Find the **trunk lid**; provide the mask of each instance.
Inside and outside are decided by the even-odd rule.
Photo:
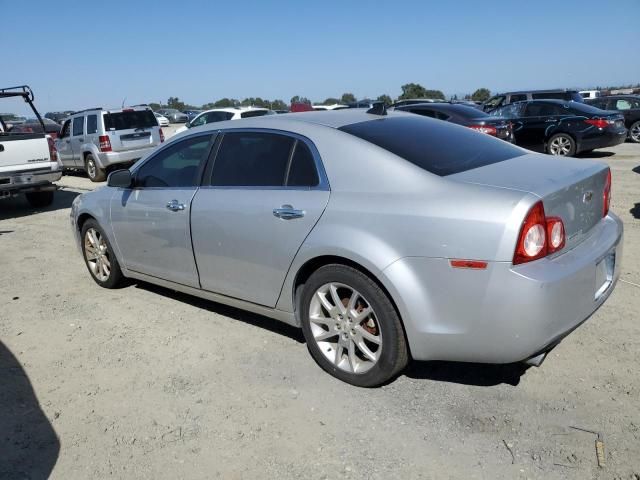
[[[603,205],[603,195],[608,169],[604,164],[583,159],[566,158],[537,154],[529,154],[501,162],[449,176],[449,179],[470,183],[531,193],[541,198],[543,202],[546,216],[560,217],[564,221],[566,236],[566,248],[571,248],[581,242],[592,228],[602,219]]]
[[[112,151],[116,152],[121,151],[127,151],[152,147],[160,143],[160,136],[158,122],[152,111],[148,109],[126,109],[121,111],[111,111],[104,114],[104,125],[111,144]]]

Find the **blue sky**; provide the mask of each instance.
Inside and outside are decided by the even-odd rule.
[[[28,83],[33,87],[41,111],[120,105],[125,97],[128,104],[164,100],[173,95],[196,105],[224,97],[243,98],[251,96],[288,101],[295,94],[317,101],[351,91],[358,97],[374,97],[384,93],[396,98],[402,84],[413,82],[451,94],[471,92],[480,86],[495,91],[525,88],[582,87],[640,82],[640,0],[619,0],[609,2],[587,0],[485,1],[388,1],[368,2],[353,0],[311,2],[293,1],[217,1],[114,0],[107,2],[68,0],[59,2],[0,0],[0,43],[3,47],[0,86]]]

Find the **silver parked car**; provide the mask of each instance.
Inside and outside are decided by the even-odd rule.
[[[623,230],[621,221],[609,211],[611,179],[608,167],[593,161],[540,155],[458,125],[400,112],[378,115],[354,109],[334,112],[309,112],[215,123],[185,131],[129,169],[110,174],[108,187],[78,196],[72,205],[71,226],[92,278],[103,287],[114,288],[126,278],[149,282],[268,316],[302,328],[311,355],[324,370],[345,381],[358,386],[381,385],[403,369],[409,358],[502,363],[522,361],[538,365],[549,350],[596,311],[610,295],[619,276]]]
[[[56,141],[57,152],[64,168],[84,169],[92,182],[105,181],[108,167],[117,164],[132,164],[149,153],[158,145],[164,141],[164,135],[152,110],[147,107],[133,107],[121,109],[112,109],[94,108],[73,113],[64,121],[61,132]]]

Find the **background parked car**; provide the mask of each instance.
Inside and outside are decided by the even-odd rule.
[[[11,130],[12,133],[42,133],[42,126],[37,118],[28,118],[24,123],[13,126]],[[45,129],[45,133],[50,135],[54,140],[58,137],[62,128],[61,125],[50,119],[42,117]]]
[[[521,101],[544,99],[553,99],[580,102],[583,102],[583,98],[577,91],[573,90],[554,89],[552,90],[541,90],[523,91],[509,92],[497,95],[492,97],[482,104],[482,110],[490,112],[498,107]]]
[[[469,127],[480,132],[485,133],[510,142],[513,142],[512,126],[509,120],[498,117],[493,117],[486,113],[476,108],[466,105],[440,102],[438,103],[424,103],[395,107],[395,110],[409,112]]]
[[[640,143],[640,95],[617,95],[613,96],[603,97],[587,102],[591,105],[602,109],[619,111],[625,117],[625,125],[628,130],[628,136],[630,140],[636,143]]]
[[[186,114],[188,118],[188,121],[190,121],[204,111],[202,110],[186,110],[182,112],[182,113]]]
[[[274,114],[276,113],[266,108],[248,107],[230,107],[228,108],[224,108],[214,109],[203,112],[185,125],[176,130],[176,134],[185,131],[190,128],[200,126],[211,123],[228,120],[237,120],[243,118],[248,118]]]
[[[313,111],[313,107],[309,104],[307,103],[295,102],[290,105],[290,110],[288,110],[292,113],[300,112]]]
[[[586,100],[589,99],[593,99],[598,98],[601,96],[601,92],[598,90],[582,90],[584,91],[579,91],[579,93],[582,97],[582,98]]]
[[[60,112],[47,112],[44,116],[44,117],[52,120],[57,123],[61,125],[67,117],[73,113],[75,112],[73,111],[62,111]]]
[[[170,124],[169,120],[164,116],[156,112],[154,112],[154,114],[157,120],[159,125],[162,127],[168,127]]]
[[[7,129],[9,129],[16,125],[22,124],[27,121],[26,117],[21,116],[11,113],[0,113],[0,119],[2,119]]]
[[[161,109],[156,112],[159,113],[168,119],[172,123],[186,123],[188,120],[188,116],[176,109]]]
[[[331,105],[314,105],[312,106],[313,110],[321,111],[332,110],[337,110],[350,108],[346,105],[338,104],[333,104]]]
[[[441,102],[444,100],[439,99],[421,98],[417,98],[415,99],[407,99],[399,100],[391,104],[391,107],[398,107],[406,105],[414,104],[427,103]]]
[[[616,145],[624,142],[627,134],[623,116],[617,112],[605,111],[584,103],[556,100],[536,100],[525,102],[520,102],[502,107],[492,112],[493,116],[505,118],[513,123],[513,132],[516,144],[532,150],[541,151],[554,155],[572,156],[578,153]]]
[[[90,180],[97,182],[106,179],[107,168],[115,164],[131,164],[152,151],[158,145],[164,141],[164,135],[151,109],[147,107],[134,107],[130,108],[107,110],[100,108],[84,110],[75,113],[64,122],[60,136],[56,142],[59,157],[64,167],[82,169],[86,171]]]

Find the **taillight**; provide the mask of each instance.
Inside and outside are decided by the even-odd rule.
[[[482,125],[472,125],[468,127],[479,132],[491,135],[496,136],[497,132],[496,128],[494,126]]]
[[[165,140],[164,134],[161,128],[159,130],[160,137],[160,141],[162,144]]]
[[[49,147],[50,159],[51,162],[58,162],[58,154],[53,138],[49,137],[47,137],[48,147]]]
[[[562,219],[558,217],[552,217],[546,218],[543,204],[540,200],[531,209],[528,213],[522,225],[518,239],[513,260],[514,265],[525,263],[542,258],[550,254],[561,250],[565,245],[565,234],[564,225]]]
[[[606,180],[603,192],[603,218],[608,214],[610,208],[611,196],[611,191],[612,183],[611,172],[608,168]]]
[[[109,137],[106,135],[100,135],[99,138],[99,148],[101,152],[108,152],[112,151],[112,147],[111,146]]]
[[[604,119],[587,119],[586,118],[585,123],[589,124],[598,128],[604,128],[615,123],[616,122]]]

